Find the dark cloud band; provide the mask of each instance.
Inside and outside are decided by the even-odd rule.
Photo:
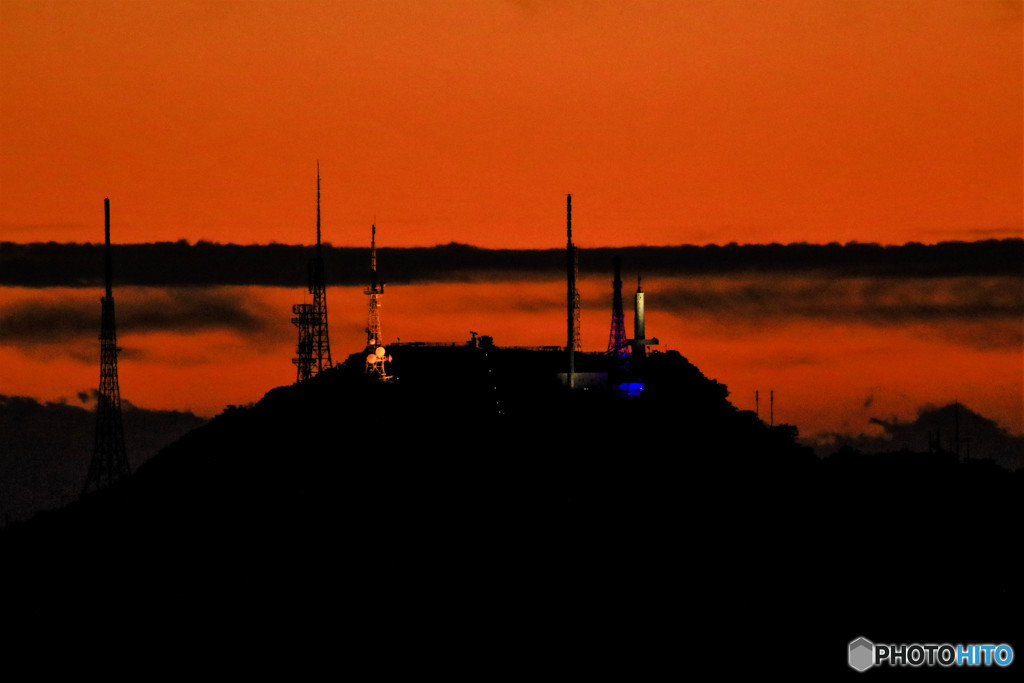
[[[819,271],[842,277],[942,277],[1000,275],[1024,277],[1024,239],[1005,239],[970,242],[946,242],[930,245],[912,243],[893,247],[861,243],[817,245],[810,244],[726,245],[608,248],[580,249],[580,274],[610,273],[613,256],[620,255],[626,268],[639,269],[646,275],[701,275],[745,272],[780,273]],[[291,245],[239,245],[202,242],[182,242],[117,245],[112,248],[117,285],[180,286],[240,285],[305,286],[311,247]],[[479,279],[557,275],[564,269],[564,250],[491,250],[453,243],[429,248],[377,249],[380,273],[392,284],[422,281],[462,281]],[[102,285],[103,259],[101,244],[23,244],[0,242],[0,286],[54,287],[96,287]],[[369,277],[369,248],[324,247],[328,285],[363,284]]]
[[[261,301],[240,291],[226,292],[216,288],[190,288],[153,288],[116,297],[118,329],[123,332],[139,333],[165,331],[190,332],[213,330],[231,330],[242,334],[263,332],[270,325],[273,314]],[[39,296],[0,308],[0,343],[37,343],[59,342],[74,338],[95,337],[98,333],[99,302],[81,299],[57,301],[50,297]]]

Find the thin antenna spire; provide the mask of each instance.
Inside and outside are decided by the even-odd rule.
[[[568,366],[567,383],[570,389],[574,387],[575,361],[574,353],[581,349],[580,336],[580,298],[576,283],[578,271],[578,252],[572,241],[572,207],[571,194],[567,194],[566,204],[567,210],[567,243],[566,247],[567,263],[567,340]]]
[[[376,233],[375,220],[371,227],[371,288],[376,291],[377,285],[377,273],[376,262],[375,239],[375,231]]]
[[[317,242],[317,256],[320,257],[321,245],[321,223],[320,200],[320,181],[319,162],[317,159],[317,189],[316,220]]]
[[[104,198],[105,224],[105,290],[107,299],[112,298],[112,275],[111,252],[110,227],[110,205],[109,198]]]
[[[379,298],[384,292],[384,283],[378,283],[375,240],[376,228],[375,221],[371,226],[371,279],[370,286],[363,291],[369,296],[366,356],[365,373],[373,375],[382,381],[389,381],[394,379],[387,374],[386,363],[391,362],[391,356],[387,354],[383,344],[379,311]]]
[[[567,241],[570,245],[572,242],[572,209],[571,194],[567,194]]]
[[[316,222],[317,238],[314,257],[308,261],[308,290],[313,296],[313,304],[296,304],[293,308],[292,322],[298,328],[299,334],[297,349],[297,356],[293,361],[297,367],[297,381],[308,379],[323,370],[333,367],[330,350],[329,340],[325,281],[321,242],[320,184],[319,162],[317,159],[317,179]]]
[[[105,226],[105,296],[101,301],[100,364],[100,380],[97,395],[96,427],[93,453],[82,495],[109,485],[130,473],[124,441],[117,363],[117,356],[120,350],[117,346],[114,298],[112,294],[112,277],[109,198],[104,198]]]

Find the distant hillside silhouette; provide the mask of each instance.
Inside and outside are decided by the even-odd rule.
[[[872,417],[871,422],[882,427],[883,434],[875,436],[863,435],[833,434],[829,452],[845,449],[865,453],[881,453],[905,451],[941,451],[951,454],[959,452],[961,459],[988,460],[1010,471],[1024,469],[1024,437],[1014,435],[993,421],[960,404],[949,404],[942,406],[923,406],[913,421],[886,420]]]
[[[0,395],[0,525],[16,520],[23,520],[42,510],[55,509],[78,497],[85,482],[96,427],[95,390],[92,396],[84,393],[78,397],[82,405],[57,402],[41,403],[32,398]],[[140,408],[123,400],[123,414],[127,455],[133,469],[157,453],[159,449],[207,421],[189,412],[152,410]]]
[[[100,614],[125,624],[182,623],[208,635],[225,631],[259,639],[343,640],[352,662],[379,663],[388,670],[469,670],[480,660],[509,671],[534,671],[545,661],[637,673],[681,665],[673,658],[680,643],[700,643],[702,656],[728,659],[737,671],[763,671],[757,643],[777,632],[803,647],[790,671],[846,670],[845,645],[859,635],[927,642],[969,637],[965,626],[981,624],[1003,643],[1007,624],[1020,624],[1020,477],[995,468],[963,466],[946,456],[908,455],[891,459],[839,456],[822,461],[796,442],[794,427],[770,427],[728,403],[728,391],[675,352],[657,353],[625,374],[600,355],[580,354],[577,369],[645,383],[642,394],[631,399],[601,389],[568,392],[553,375],[564,366],[564,353],[488,347],[394,347],[396,383],[380,384],[362,374],[362,355],[303,384],[274,389],[253,407],[233,407],[160,452],[120,485],[0,533],[8,618],[38,629],[67,615]],[[947,600],[951,586],[969,587],[984,598],[955,604]]]

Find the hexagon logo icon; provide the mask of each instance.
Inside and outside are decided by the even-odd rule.
[[[848,662],[850,667],[858,671],[862,672],[874,665],[874,644],[863,637],[860,637],[849,643]]]

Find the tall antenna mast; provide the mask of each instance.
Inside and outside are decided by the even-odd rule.
[[[112,278],[109,197],[104,202],[105,224],[105,297],[101,299],[100,367],[100,379],[97,397],[97,415],[93,454],[82,495],[109,485],[131,473],[125,450],[117,368],[117,355],[120,350],[117,346],[114,301],[112,294]]]
[[[377,272],[376,261],[375,238],[375,223],[371,225],[371,289],[376,290],[377,286]]]
[[[112,264],[111,251],[110,228],[110,209],[109,198],[104,198],[105,229],[105,297],[112,300]]]
[[[568,384],[570,388],[574,387],[575,362],[574,353],[581,350],[580,333],[580,297],[576,285],[578,270],[578,251],[572,240],[572,209],[571,194],[567,194],[566,206],[567,210],[567,243],[566,247],[567,265],[567,341],[566,345],[569,365],[568,372]]]
[[[371,261],[370,286],[363,291],[369,298],[369,305],[367,331],[366,360],[365,371],[383,381],[391,379],[387,374],[385,363],[391,360],[382,344],[381,328],[379,312],[379,298],[384,292],[384,283],[378,283],[377,274],[375,239],[376,228],[375,223],[371,225]]]
[[[316,256],[318,259],[322,257],[321,248],[321,224],[320,201],[320,182],[319,163],[317,159],[317,191],[316,214],[316,229],[317,233],[316,250]]]
[[[308,290],[313,296],[312,304],[294,304],[292,322],[298,328],[299,338],[297,349],[297,356],[293,361],[297,367],[297,381],[308,379],[326,369],[333,367],[330,350],[324,271],[321,242],[320,183],[319,163],[317,160],[317,187],[316,220],[317,239],[315,249],[315,256],[308,262]]]
[[[371,261],[370,286],[363,291],[369,298],[369,305],[366,350],[373,353],[381,343],[381,328],[378,308],[380,304],[379,298],[383,293],[383,284],[378,286],[377,277],[375,240],[375,224],[371,225]]]

